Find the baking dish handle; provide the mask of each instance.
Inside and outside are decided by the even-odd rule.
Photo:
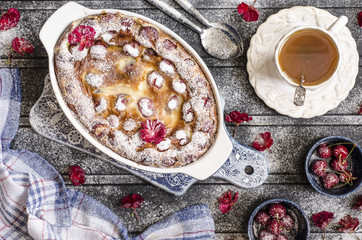
[[[68,2],[53,13],[45,23],[40,31],[39,35],[40,39],[46,50],[49,56],[53,51],[53,49],[63,31],[59,31],[59,27],[60,28],[65,30],[68,27],[70,23],[77,19],[84,17],[84,11],[90,10],[76,3],[72,2]]]

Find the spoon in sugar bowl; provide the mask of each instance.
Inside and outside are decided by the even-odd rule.
[[[220,59],[224,59],[235,58],[241,55],[243,51],[243,45],[240,37],[235,30],[230,26],[226,24],[220,23],[211,23],[202,16],[199,12],[195,10],[191,4],[186,1],[177,1],[180,5],[192,14],[201,22],[207,26],[207,29],[203,29],[198,26],[185,17],[182,13],[177,10],[166,3],[160,0],[146,0],[151,3],[167,14],[196,32],[200,35],[202,44],[205,50],[212,56]]]

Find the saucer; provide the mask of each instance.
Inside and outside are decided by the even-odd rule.
[[[307,90],[306,94],[306,98],[303,106],[296,106],[293,102],[296,87],[290,85],[279,76],[273,61],[275,47],[283,35],[287,33],[296,26],[318,26],[326,29],[338,18],[332,15],[328,12],[314,7],[297,7],[282,10],[268,18],[265,23],[261,24],[252,38],[250,44],[247,54],[247,69],[249,76],[249,80],[257,95],[270,107],[274,109],[281,114],[296,118],[310,118],[322,115],[334,108],[347,97],[355,83],[358,71],[359,54],[358,53],[356,43],[347,27],[342,28],[336,38],[336,42],[343,54],[340,57],[340,66],[328,85],[322,87],[315,90]]]

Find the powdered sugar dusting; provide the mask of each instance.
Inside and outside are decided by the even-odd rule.
[[[171,143],[170,139],[166,139],[164,140],[158,144],[157,145],[158,150],[163,151],[165,151],[169,149],[171,144]]]
[[[105,110],[106,110],[108,103],[107,105],[107,100],[103,98],[102,97],[99,104],[100,105],[95,108],[96,112],[100,113],[104,111]]]
[[[118,97],[116,102],[115,107],[118,111],[124,111],[126,109],[125,98],[121,96],[119,97]]]
[[[119,118],[115,115],[109,115],[107,119],[111,128],[117,128],[119,125]]]
[[[164,82],[164,77],[156,71],[151,72],[148,76],[147,81],[150,86],[155,86],[159,88],[161,88]]]
[[[137,126],[137,123],[132,119],[127,119],[123,124],[123,129],[126,131],[130,131],[134,130]]]
[[[71,53],[75,61],[80,61],[86,57],[88,53],[88,50],[89,49],[85,48],[81,51],[77,48],[79,47],[74,47],[71,49]]]
[[[102,37],[103,40],[110,45],[115,45],[115,43],[110,41],[116,36],[116,33],[108,32],[107,32],[103,34]]]
[[[103,78],[99,75],[96,75],[91,73],[87,75],[86,75],[85,79],[88,84],[93,87],[99,87],[101,86],[103,82]]]
[[[139,107],[140,111],[144,116],[149,117],[153,115],[153,110],[151,106],[153,105],[152,101],[150,99],[146,98],[142,98],[139,102]]]
[[[186,89],[186,85],[181,79],[177,78],[175,78],[174,80],[173,78],[172,85],[173,89],[177,92],[181,94],[185,93]]]
[[[134,47],[130,44],[125,44],[123,47],[124,52],[128,54],[133,57],[138,57],[140,53],[139,49],[136,47]]]
[[[173,110],[177,108],[179,104],[179,101],[176,95],[175,95],[171,97],[168,103],[168,108],[171,110]]]
[[[173,65],[169,63],[171,62],[170,61],[164,60],[162,60],[159,65],[160,70],[168,75],[175,75],[175,69]]]
[[[103,45],[93,45],[90,49],[90,54],[92,58],[97,59],[104,59],[106,56],[107,52],[107,48]]]

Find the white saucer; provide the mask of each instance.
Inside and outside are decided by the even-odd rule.
[[[328,12],[314,7],[297,7],[282,10],[268,18],[265,23],[261,24],[257,30],[256,34],[252,37],[247,54],[247,69],[249,76],[249,80],[256,93],[267,105],[283,115],[287,115],[294,118],[309,118],[322,115],[334,108],[347,97],[349,92],[354,86],[358,71],[359,54],[358,53],[356,43],[347,27],[343,28],[336,37],[337,43],[341,50],[342,54],[340,57],[341,61],[340,67],[335,75],[328,85],[313,91],[307,90],[305,102],[303,106],[295,106],[293,102],[295,87],[290,85],[278,75],[276,68],[273,62],[273,58],[275,47],[280,38],[296,26],[306,25],[326,28],[338,18],[332,15]]]

